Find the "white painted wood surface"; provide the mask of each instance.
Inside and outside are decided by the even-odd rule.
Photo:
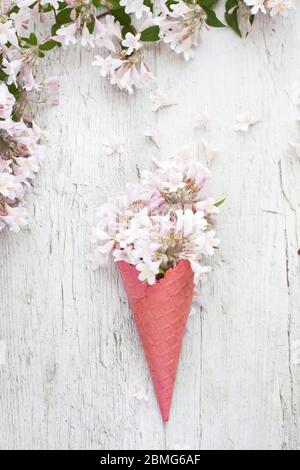
[[[295,119],[300,112],[287,96],[293,81],[300,78],[300,9],[295,16],[274,25],[263,19],[256,23],[253,33],[243,41],[228,30],[207,32],[194,61],[187,64],[163,46],[149,52],[149,62],[157,76],[159,86],[178,101],[178,105],[154,114],[146,91],[130,97],[114,89],[90,65],[94,54],[77,48],[53,53],[39,71],[43,74],[58,74],[61,80],[61,101],[58,107],[40,111],[37,121],[47,129],[50,138],[48,158],[29,198],[31,217],[30,229],[17,236],[7,231],[0,234],[0,345],[0,448],[18,449],[296,449],[300,447],[300,304],[299,262],[300,234],[299,196],[300,161],[288,147],[288,141],[300,139]],[[227,198],[219,219],[218,230],[222,245],[206,287],[208,310],[190,317],[185,338],[169,425],[162,424],[144,359],[119,276],[114,266],[107,271],[92,272],[86,260],[90,247],[90,223],[95,207],[130,181],[136,182],[140,169],[150,167],[150,157],[167,155],[189,141],[199,159],[204,159],[201,138],[221,150],[211,166],[213,172],[212,189],[215,196]],[[123,135],[126,139],[126,151],[122,157],[105,157],[101,144],[104,135]],[[246,134],[234,133],[235,118],[241,111],[262,120]],[[144,130],[157,123],[163,135],[161,152],[143,138]],[[207,107],[213,122],[207,132],[193,129],[195,116]],[[140,390],[148,391],[149,402],[133,397]]]

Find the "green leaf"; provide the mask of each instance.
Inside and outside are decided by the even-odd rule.
[[[217,17],[214,11],[208,8],[204,7],[202,7],[206,14],[207,15],[206,24],[212,27],[225,27],[225,26]]]
[[[235,31],[241,38],[242,36],[239,26],[238,17],[238,11],[239,5],[238,0],[227,0],[225,7],[226,8],[225,19],[229,27]]]
[[[39,45],[39,50],[45,51],[53,49],[55,47],[61,47],[61,43],[51,39],[52,40],[49,40],[44,43]]]
[[[7,76],[6,75],[0,66],[0,81],[4,81]]]
[[[126,25],[122,28],[121,33],[122,31],[122,37],[126,38],[125,37],[128,32],[129,32],[133,34],[134,36],[136,32],[134,27],[131,25]]]
[[[217,207],[224,203],[225,199],[224,197],[223,199],[219,201],[214,204],[215,206],[216,207]]]
[[[20,38],[21,47],[28,48],[29,48],[29,46],[36,46],[38,41],[36,35],[33,33],[31,33],[29,37],[24,37]],[[28,46],[27,46],[23,43],[26,43]]]
[[[33,33],[31,33],[28,39],[29,40],[29,44],[33,45],[37,45],[38,42],[37,39],[36,35]]]
[[[65,8],[57,13],[56,18],[56,20],[57,24],[62,25],[68,23],[72,21],[70,17],[71,13],[73,9],[69,8]]]
[[[144,0],[144,1],[143,3],[150,8],[150,11],[153,11],[153,1],[151,0]]]
[[[152,26],[142,31],[141,36],[141,41],[157,41],[160,39],[159,36],[159,32],[160,30],[158,26]]]
[[[54,24],[51,28],[51,32],[52,36],[55,36],[58,29],[60,29],[60,25],[56,24]]]
[[[91,22],[87,24],[87,27],[90,34],[92,34],[94,30],[95,24],[95,19],[93,18]]]
[[[201,7],[205,7],[210,9],[219,1],[217,0],[198,0],[197,2]]]
[[[111,15],[123,26],[127,26],[131,24],[131,18],[127,13],[126,15],[125,10],[122,6],[122,8],[116,9],[111,10]]]

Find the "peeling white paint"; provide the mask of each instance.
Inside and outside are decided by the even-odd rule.
[[[187,64],[163,46],[147,54],[161,89],[170,90],[178,105],[153,114],[149,102],[149,90],[132,97],[113,89],[90,65],[94,54],[80,49],[54,52],[42,67],[41,75],[55,74],[61,76],[61,105],[40,112],[38,122],[47,129],[50,139],[49,155],[41,175],[36,181],[30,201],[31,227],[18,236],[7,231],[0,234],[0,338],[6,338],[9,349],[5,367],[0,367],[0,448],[47,449],[179,449],[295,449],[299,448],[300,396],[299,364],[295,364],[293,346],[300,338],[300,294],[298,250],[300,246],[299,185],[300,163],[297,158],[286,158],[290,141],[296,141],[295,120],[298,110],[285,91],[299,76],[300,8],[295,15],[274,25],[257,21],[250,36],[242,41],[227,29],[207,33],[194,61]],[[219,216],[218,231],[222,244],[207,285],[207,311],[193,317],[184,342],[170,420],[166,427],[162,423],[145,362],[118,273],[112,262],[108,271],[93,272],[85,259],[90,250],[89,227],[96,206],[129,182],[135,182],[143,169],[149,167],[151,158],[170,154],[189,141],[201,160],[205,161],[201,144],[202,134],[194,130],[194,115],[206,105],[214,120],[205,135],[210,144],[222,150],[213,164],[212,192],[218,199],[227,198]],[[261,124],[252,128],[250,134],[236,134],[231,126],[240,109],[261,117]],[[110,135],[122,135],[127,139],[123,156],[106,157],[102,148],[102,139]],[[144,129],[158,125],[161,132],[160,151],[144,140]],[[148,389],[149,402],[133,399],[137,384]]]

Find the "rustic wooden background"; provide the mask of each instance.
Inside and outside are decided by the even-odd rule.
[[[274,25],[262,17],[247,40],[241,40],[229,30],[214,30],[204,35],[204,43],[191,63],[185,63],[163,46],[149,51],[148,61],[158,78],[158,86],[178,102],[178,106],[152,113],[148,90],[131,97],[112,88],[91,65],[93,53],[77,48],[52,53],[41,67],[40,74],[58,75],[62,81],[60,106],[39,111],[38,121],[49,133],[48,157],[28,199],[31,216],[30,228],[18,236],[7,231],[0,234],[0,448],[30,449],[297,449],[300,445],[300,293],[299,272],[300,224],[299,187],[300,161],[289,146],[289,141],[300,141],[299,111],[289,97],[294,81],[300,78],[300,13],[299,9],[295,15]],[[114,266],[94,274],[86,259],[90,249],[90,225],[96,205],[124,187],[126,181],[137,181],[141,169],[150,167],[150,158],[166,156],[188,142],[192,144],[196,158],[206,161],[201,142],[203,138],[220,152],[211,165],[213,176],[211,187],[217,197],[227,197],[219,219],[218,230],[222,245],[205,289],[207,298],[207,311],[197,312],[189,318],[178,375],[170,422],[166,426],[162,424],[144,359],[119,276]],[[101,144],[103,136],[122,135],[126,138],[125,152],[121,157],[105,155]],[[235,118],[241,112],[261,120],[246,134],[234,132]],[[159,152],[144,136],[145,129],[154,125],[160,127],[162,148]],[[213,123],[207,131],[194,130],[195,117],[207,107]]]

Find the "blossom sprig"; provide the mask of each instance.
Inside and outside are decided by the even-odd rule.
[[[22,119],[16,120],[13,111],[16,105],[15,98],[10,92],[6,84],[1,82],[0,87],[0,232],[5,226],[9,226],[12,231],[17,232],[27,223],[27,211],[24,205],[24,197],[26,190],[29,186],[31,181],[39,170],[40,164],[44,156],[43,135],[41,131],[33,121],[27,122]]]
[[[253,22],[256,16],[260,14],[267,15],[273,18],[277,16],[287,16],[289,12],[295,8],[295,0],[226,0],[226,9],[225,18],[228,24],[238,35],[242,36],[243,30],[247,33],[251,31]]]
[[[164,276],[167,270],[175,267],[178,262],[183,259],[189,260],[194,274],[195,283],[198,284],[210,269],[207,260],[212,256],[219,245],[214,226],[216,214],[220,211],[218,207],[223,201],[218,201],[206,195],[206,182],[211,172],[200,163],[192,160],[189,148],[185,147],[177,156],[163,161],[155,161],[156,167],[155,171],[147,171],[142,173],[141,183],[134,185],[128,185],[125,194],[121,194],[115,200],[104,204],[97,210],[96,219],[92,240],[96,245],[92,258],[94,268],[101,266],[106,266],[111,255],[115,261],[125,261],[135,266],[139,273],[139,279],[152,285],[159,279]]]
[[[199,32],[209,26],[224,26],[217,18],[212,8],[218,0],[130,0],[0,0],[0,51],[1,55],[0,68],[1,78],[6,77],[7,81],[30,91],[36,86],[35,82],[36,68],[39,59],[43,58],[47,52],[57,47],[66,47],[80,42],[83,47],[102,48],[108,52],[103,56],[96,54],[93,65],[100,67],[100,75],[109,78],[111,83],[131,93],[135,88],[139,88],[153,78],[145,59],[145,44],[162,40],[169,44],[175,52],[182,53],[187,60],[193,55],[193,48],[199,44]],[[48,18],[49,32],[42,34],[40,26]]]

